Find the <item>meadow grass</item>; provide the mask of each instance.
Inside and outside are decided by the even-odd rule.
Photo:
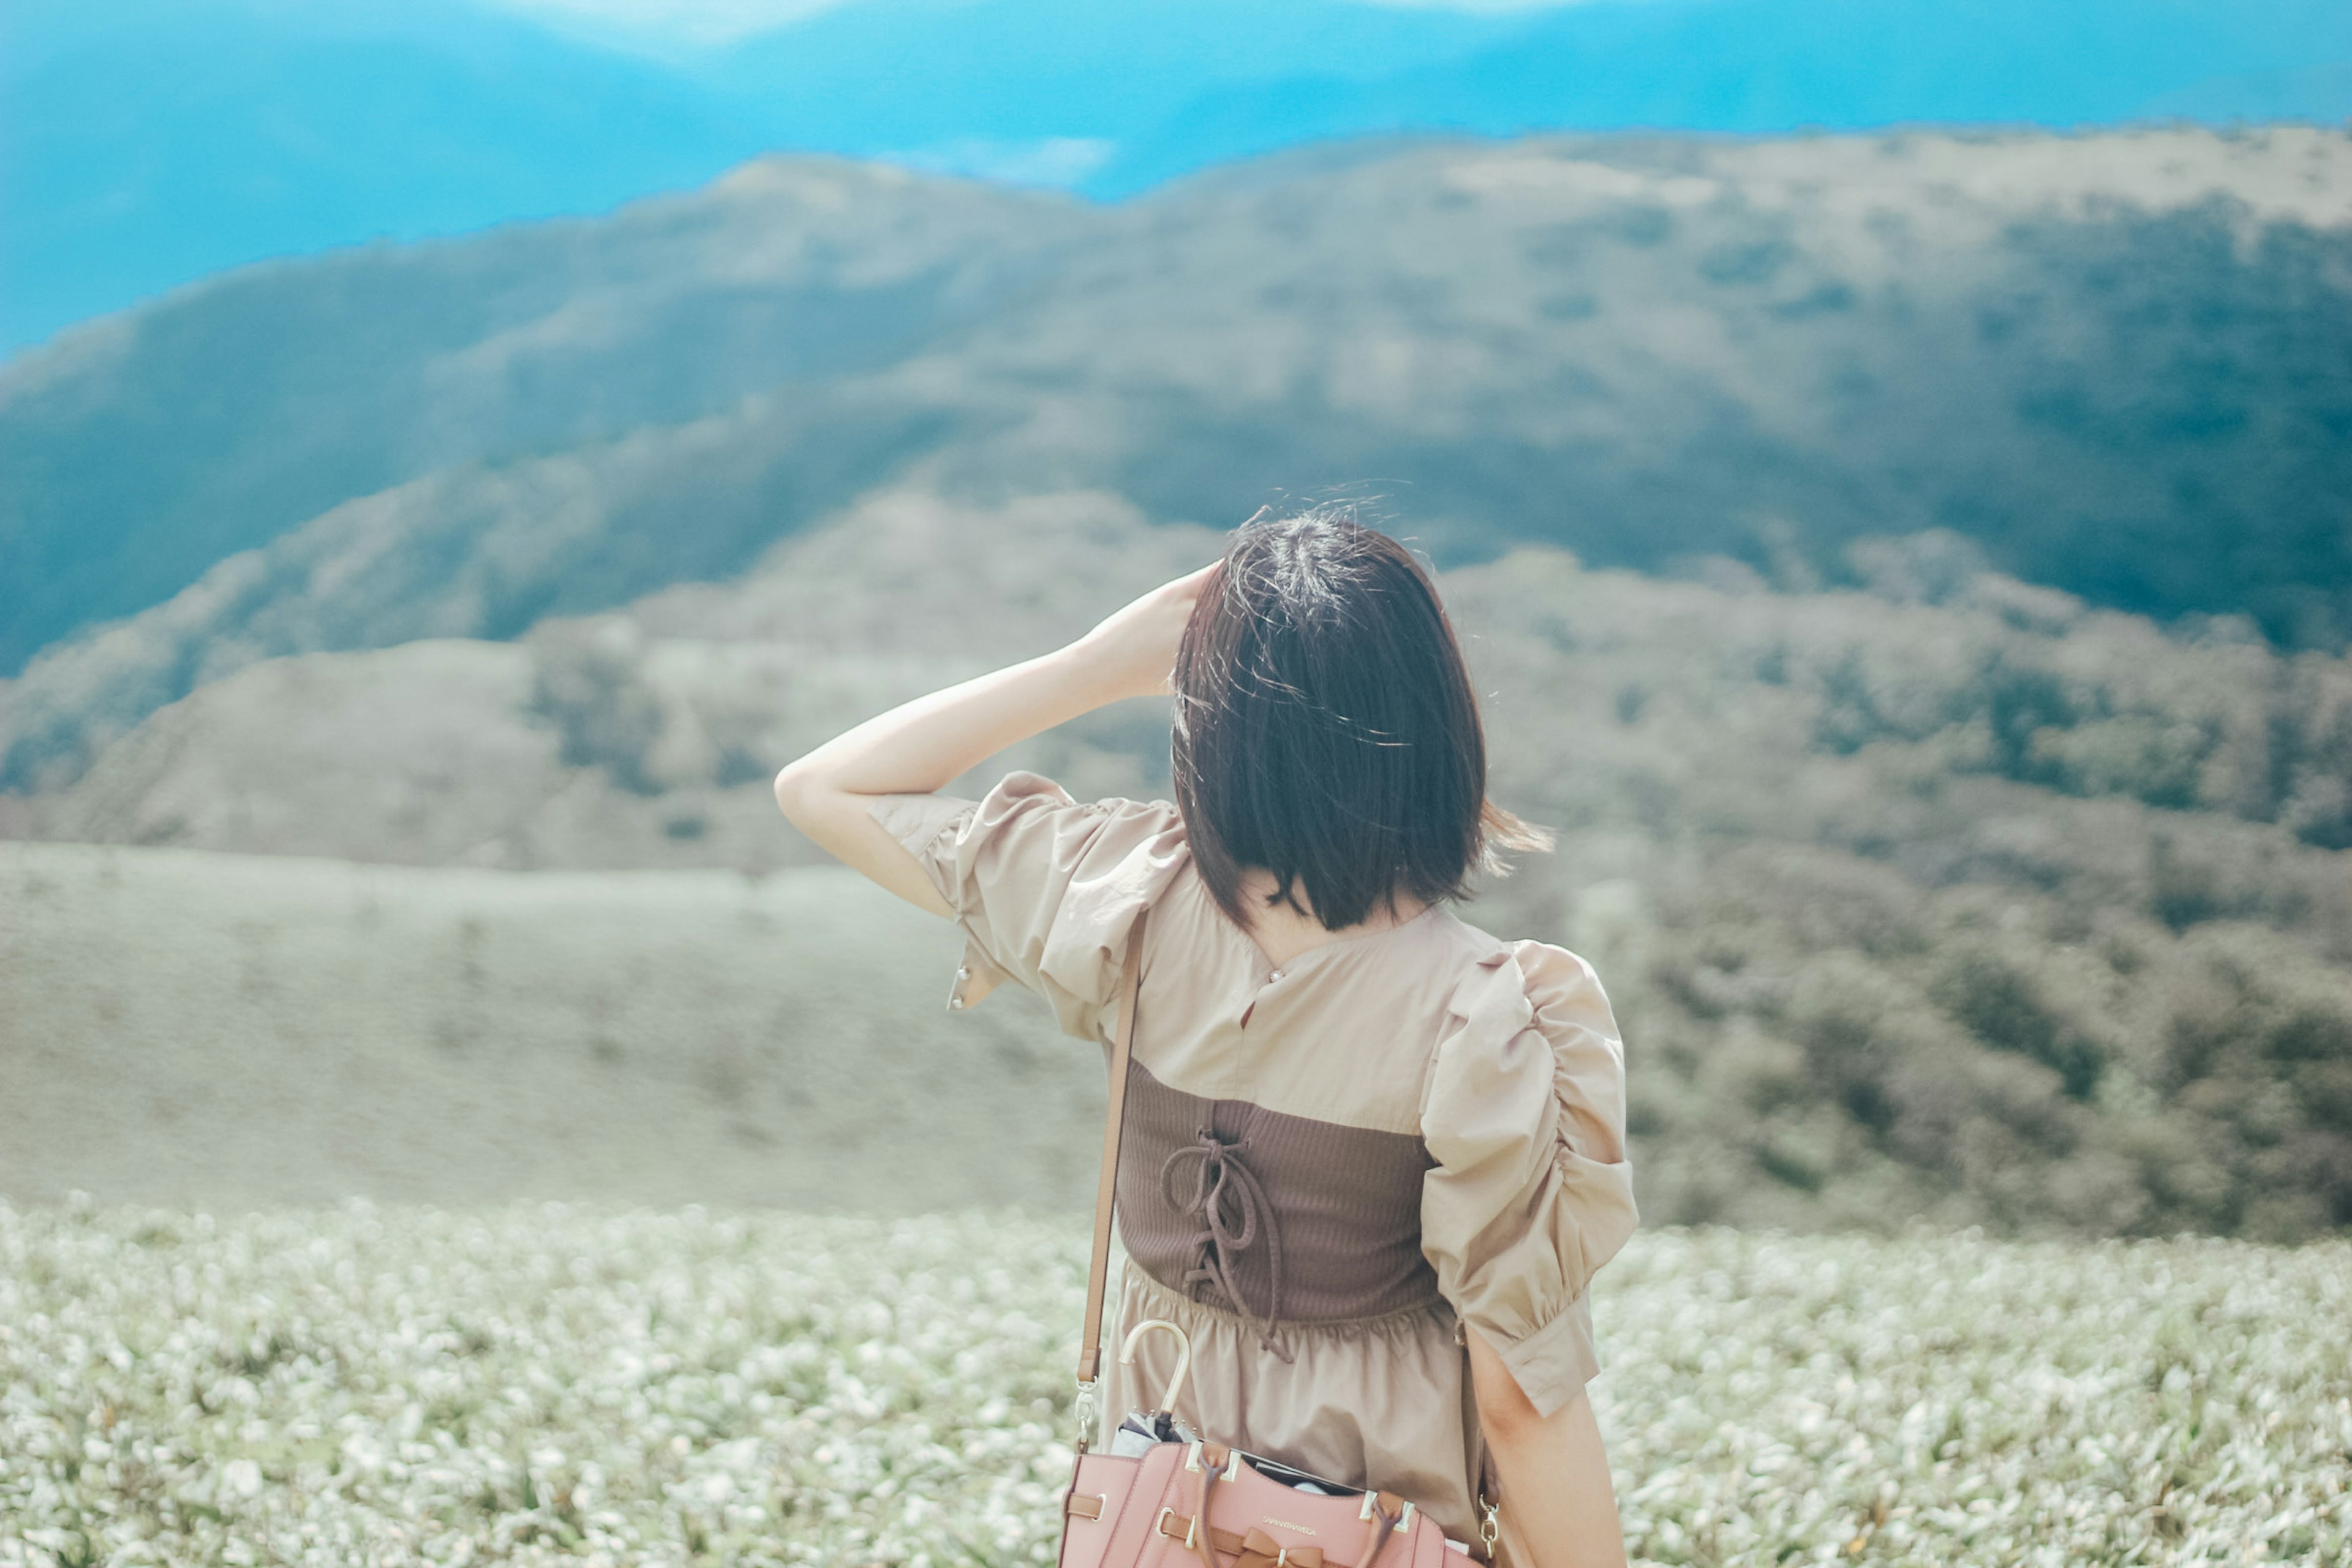
[[[1051,1562],[1085,1243],[1082,1224],[981,1213],[898,1220],[524,1206],[474,1213],[364,1206],[223,1216],[80,1205],[0,1212],[0,1564],[534,1563],[1006,1564]],[[1645,1233],[1596,1287],[1606,1372],[1594,1388],[1634,1555],[1660,1563],[2155,1563],[2258,1561],[2352,1563],[2352,1243],[2277,1249],[2212,1240],[2061,1245],[1921,1235],[1897,1239],[1703,1230]]]

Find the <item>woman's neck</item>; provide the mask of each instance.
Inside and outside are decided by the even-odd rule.
[[[1276,890],[1277,879],[1269,869],[1244,867],[1240,883],[1243,906],[1252,912],[1251,938],[1277,968],[1287,964],[1302,953],[1325,944],[1388,929],[1412,920],[1426,910],[1425,903],[1402,891],[1397,893],[1395,911],[1376,904],[1363,921],[1338,930],[1326,929],[1313,914],[1311,902],[1302,886],[1294,880],[1291,893],[1305,912],[1279,903],[1269,906],[1265,900]]]

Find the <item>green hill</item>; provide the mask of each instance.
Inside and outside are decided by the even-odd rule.
[[[1442,560],[1465,563],[1530,540],[1644,571],[1722,553],[1784,576],[1841,578],[1854,537],[1954,529],[2005,573],[2141,614],[2246,613],[2284,644],[2335,647],[2352,630],[2341,497],[2351,490],[2352,138],[2288,130],[1787,140],[1370,142],[1299,153],[1189,180],[1132,205],[1102,208],[806,160],[753,163],[701,194],[574,222],[239,272],[71,334],[0,371],[0,575],[16,584],[0,622],[0,667],[25,676],[0,701],[0,784],[20,790],[78,773],[109,734],[249,655],[368,647],[425,635],[512,637],[544,615],[610,607],[672,582],[730,576],[773,542],[877,485],[916,484],[969,502],[1085,486],[1123,494],[1156,521],[1228,525],[1278,491],[1365,484],[1393,492]],[[94,678],[73,637],[99,619],[138,615],[135,655]]]
[[[695,195],[645,201],[611,218],[506,226],[468,240],[373,247],[233,271],[75,331],[0,369],[0,576],[13,584],[0,620],[0,669],[13,674],[36,649],[82,626],[157,605],[232,554],[259,546],[334,506],[434,472],[603,442],[730,408],[749,393],[889,365],[1017,291],[1038,269],[1076,210],[1067,203],[823,160],[746,166]],[[740,563],[715,540],[670,569],[692,576]]]

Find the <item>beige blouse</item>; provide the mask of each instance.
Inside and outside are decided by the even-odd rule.
[[[1015,771],[977,802],[936,794],[877,796],[868,809],[922,864],[968,937],[948,1005],[971,1006],[1009,979],[1045,997],[1066,1033],[1108,1046],[1128,940],[1147,908],[1129,1126],[1119,1174],[1119,1229],[1128,1258],[1105,1342],[1115,1349],[1129,1323],[1166,1317],[1192,1336],[1194,1372],[1178,1413],[1203,1435],[1334,1479],[1411,1498],[1458,1541],[1475,1541],[1483,1451],[1459,1323],[1474,1324],[1495,1346],[1539,1413],[1556,1411],[1598,1370],[1585,1288],[1637,1223],[1625,1153],[1622,1044],[1592,967],[1560,947],[1495,939],[1438,905],[1395,927],[1313,948],[1279,968],[1220,910],[1191,863],[1181,815],[1169,802],[1074,801],[1050,779]],[[1102,1422],[1154,1404],[1175,1359],[1171,1337],[1150,1335],[1131,1373],[1110,1363]]]

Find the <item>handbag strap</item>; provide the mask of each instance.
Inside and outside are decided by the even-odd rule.
[[[1147,913],[1139,915],[1131,930],[1119,981],[1122,1004],[1114,1034],[1109,1064],[1108,1110],[1100,1165],[1085,1310],[1082,1346],[1077,1373],[1080,1398],[1079,1449],[1083,1452],[1090,1440],[1093,1395],[1101,1364],[1101,1338],[1111,1229],[1135,1020],[1139,1000],[1140,966]]]

